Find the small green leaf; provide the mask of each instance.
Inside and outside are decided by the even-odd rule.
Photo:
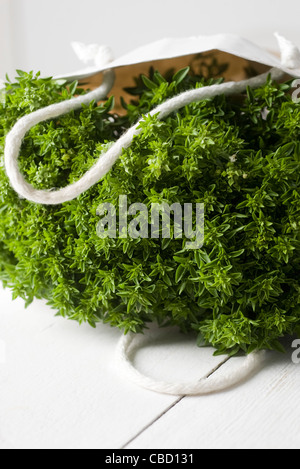
[[[106,111],[106,112],[110,112],[115,106],[115,100],[114,96],[111,96],[106,102],[104,105],[104,107]]]
[[[203,335],[202,333],[199,333],[197,337],[197,346],[200,347],[204,347],[208,345],[207,341]]]
[[[74,95],[76,92],[78,85],[78,81],[76,81],[72,82],[69,86],[69,91],[71,95]]]
[[[173,80],[176,84],[177,85],[181,83],[186,77],[188,74],[190,70],[190,67],[187,67],[180,70],[173,76]]]
[[[286,353],[286,350],[284,346],[277,340],[273,340],[271,346],[272,344],[272,349],[277,351],[281,353]]]
[[[163,83],[168,83],[166,79],[157,71],[155,71],[153,77],[157,84],[159,85]]]
[[[155,90],[157,87],[157,85],[151,80],[146,76],[144,75],[142,75],[142,78],[143,82],[147,88],[151,90]]]
[[[231,252],[230,255],[231,259],[232,258],[240,257],[245,251],[245,249],[239,249],[241,250]]]
[[[180,264],[177,269],[176,271],[175,278],[175,282],[178,283],[180,282],[183,277],[183,276],[185,273],[185,268],[184,266]]]

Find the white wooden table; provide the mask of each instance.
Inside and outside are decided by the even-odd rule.
[[[289,352],[285,355],[275,352],[268,352],[262,369],[242,384],[224,392],[198,397],[182,397],[162,395],[140,388],[123,378],[115,364],[115,351],[121,332],[101,323],[95,330],[86,325],[80,326],[76,323],[59,317],[43,301],[36,301],[26,311],[21,300],[12,301],[10,291],[0,289],[0,449],[141,449],[164,449],[241,448],[286,449],[300,448],[300,408],[298,400],[300,385],[300,366],[291,361],[291,338],[286,341]],[[135,358],[137,367],[152,376],[169,380],[192,380],[206,375],[223,361],[225,357],[213,357],[211,348],[200,349],[195,346],[195,340],[168,329],[159,333],[157,342],[142,349]],[[238,365],[240,358],[232,358],[218,369],[216,373],[226,373],[232,367]]]

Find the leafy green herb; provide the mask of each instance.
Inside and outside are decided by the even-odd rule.
[[[219,353],[250,352],[258,348],[281,349],[277,338],[300,330],[300,285],[299,276],[300,254],[300,199],[299,184],[300,144],[300,108],[290,97],[291,82],[280,84],[269,79],[260,89],[247,91],[239,100],[222,96],[189,105],[162,121],[148,116],[141,124],[143,130],[102,181],[75,200],[56,207],[40,206],[19,198],[9,185],[3,165],[5,135],[20,117],[44,106],[84,93],[75,81],[72,85],[19,71],[16,83],[7,82],[0,106],[0,152],[2,156],[0,171],[0,276],[4,285],[11,288],[15,297],[22,297],[28,305],[34,298],[45,298],[60,315],[95,326],[101,320],[124,330],[141,331],[150,321],[177,326],[183,331],[197,331],[199,345],[213,344]],[[101,104],[93,103],[56,120],[39,124],[28,133],[21,149],[20,166],[29,182],[41,189],[64,186],[80,178],[109,146],[139,117],[166,99],[182,91],[215,83],[221,80],[207,80],[184,69],[168,80],[155,71],[139,79],[136,88],[130,90],[135,100],[123,104],[127,114],[121,117],[113,113],[113,97]],[[205,242],[201,249],[193,251],[185,249],[186,239],[100,239],[96,234],[97,208],[102,201],[117,204],[121,194],[128,195],[128,203],[141,202],[150,207],[153,202],[205,203]]]

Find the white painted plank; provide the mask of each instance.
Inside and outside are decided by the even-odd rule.
[[[23,301],[12,302],[10,292],[0,290],[0,341],[6,345],[6,360],[0,364],[0,448],[38,449],[43,448],[120,448],[176,401],[176,397],[157,394],[138,387],[126,381],[115,367],[114,359],[115,349],[121,332],[101,323],[96,330],[86,325],[80,327],[77,323],[58,317],[54,317],[54,312],[41,301],[35,301],[25,312]],[[145,372],[158,377],[162,375],[168,379],[192,379],[199,374],[204,376],[221,361],[221,357],[212,357],[209,349],[200,355],[193,339],[185,338],[173,331],[170,343],[170,330],[162,331],[167,338],[164,345],[161,337],[158,343],[140,351],[137,356],[137,366]]]
[[[300,408],[298,404],[300,381],[300,366],[292,363],[291,358],[292,348],[290,353],[284,355],[274,352],[268,352],[262,370],[240,385],[225,392],[201,397],[185,398],[156,422],[129,445],[128,449],[148,448],[167,449],[175,448],[188,449],[196,448],[201,449],[300,449]],[[226,373],[239,363],[241,358],[232,358],[215,373]]]

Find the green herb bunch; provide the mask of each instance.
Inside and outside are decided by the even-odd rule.
[[[95,326],[100,320],[127,331],[141,332],[149,322],[177,326],[184,332],[193,330],[197,333],[199,345],[212,344],[219,353],[249,352],[261,348],[282,349],[278,338],[298,332],[300,320],[300,206],[299,177],[300,155],[300,107],[290,98],[291,82],[281,84],[268,79],[262,87],[234,97],[220,96],[187,106],[162,121],[155,116],[143,118],[141,133],[123,153],[110,172],[96,185],[76,199],[58,206],[42,206],[20,199],[10,186],[3,166],[3,154],[6,134],[20,117],[46,105],[64,100],[85,92],[76,85],[19,71],[16,83],[7,82],[0,104],[0,149],[2,161],[0,169],[0,275],[4,285],[12,288],[14,297],[22,297],[28,305],[35,298],[44,298],[60,315]],[[127,104],[123,99],[126,115],[121,117],[113,112],[113,97],[100,104],[92,103],[55,120],[37,125],[25,137],[20,156],[20,166],[28,181],[39,189],[59,188],[78,180],[125,130],[159,103],[185,90],[217,83],[222,80],[207,80],[184,69],[167,78],[152,70],[148,77],[140,77],[135,88],[130,90],[135,99]],[[151,203],[205,203],[205,239],[202,249],[186,249],[186,239],[99,238],[96,231],[98,206],[105,201],[118,206],[119,195],[127,194],[129,204],[142,201],[150,210]]]

